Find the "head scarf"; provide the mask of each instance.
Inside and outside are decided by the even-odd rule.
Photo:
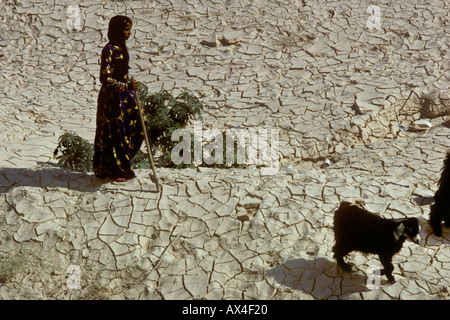
[[[131,19],[125,16],[117,15],[110,19],[109,25],[108,32],[107,36],[110,44],[121,45],[119,46],[125,45],[125,41],[123,33],[127,24],[129,23],[132,24],[132,23]]]
[[[125,43],[124,32],[125,28],[128,23],[132,24],[131,19],[125,16],[119,15],[112,17],[109,23],[108,31],[107,35],[110,45],[116,45],[122,48],[124,52],[124,59],[128,67],[129,56],[127,48]]]

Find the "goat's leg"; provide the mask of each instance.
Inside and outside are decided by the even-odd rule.
[[[336,264],[346,272],[351,272],[352,268],[352,266],[344,261],[344,256],[348,253],[347,251],[343,251],[337,246],[335,246],[333,250],[334,252],[334,257],[338,263]]]
[[[441,208],[436,206],[434,203],[431,207],[430,214],[430,218],[429,222],[431,227],[432,227],[433,231],[436,236],[441,237],[442,235],[442,228],[441,224],[442,218],[440,214],[440,213],[442,209]]]
[[[434,234],[438,237],[442,237],[442,229],[441,222],[439,221],[434,220],[430,220],[430,224],[433,230]]]
[[[390,255],[379,255],[380,260],[384,268],[381,271],[382,276],[383,274],[387,276],[388,281],[392,283],[395,282],[395,279],[392,273],[394,269],[394,267],[391,261],[392,261],[392,256]]]

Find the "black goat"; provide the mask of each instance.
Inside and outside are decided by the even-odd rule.
[[[378,254],[380,261],[384,268],[381,270],[381,274],[385,274],[390,282],[396,282],[392,274],[394,267],[392,263],[392,257],[400,251],[406,238],[410,238],[416,243],[420,243],[420,225],[418,219],[414,218],[394,219],[386,219],[371,213],[364,209],[358,204],[352,204],[348,202],[342,202],[339,207],[334,216],[334,222],[335,244],[333,250],[338,266],[347,272],[351,272],[351,265],[344,262],[344,256],[353,251],[358,251],[366,253]]]
[[[430,214],[430,218],[429,222],[436,236],[442,237],[442,230],[441,221],[443,220],[446,227],[450,227],[450,152],[448,152],[444,161],[443,169],[441,175],[440,179],[438,183],[438,189],[434,196],[434,204],[431,205]]]

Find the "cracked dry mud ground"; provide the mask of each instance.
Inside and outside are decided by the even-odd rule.
[[[445,1],[237,1],[190,0],[182,1],[83,1],[78,5],[82,13],[82,30],[73,33],[67,29],[68,1],[20,0],[0,3],[1,53],[0,132],[0,255],[7,260],[23,257],[16,274],[0,285],[0,299],[447,299],[450,269],[450,231],[445,228],[443,238],[433,236],[427,221],[449,140],[450,130],[446,124],[450,70],[449,35],[449,3]],[[157,193],[147,170],[137,169],[137,179],[123,184],[102,184],[91,174],[69,172],[57,167],[51,156],[63,131],[72,131],[93,142],[98,85],[98,55],[106,41],[107,23],[113,14],[126,14],[134,20],[134,32],[129,44],[132,74],[155,92],[163,87],[176,92],[185,89],[198,95],[205,104],[203,128],[224,130],[234,127],[280,130],[280,168],[276,175],[261,176],[259,169],[216,169],[206,168],[175,170],[157,167],[162,183],[161,193]],[[336,268],[331,251],[333,245],[332,216],[340,202],[363,200],[367,209],[386,217],[416,216],[421,220],[423,244],[406,243],[394,260],[396,283],[390,284],[383,279],[379,290],[367,289],[367,267],[379,264],[377,257],[355,253],[349,256],[356,272],[342,275]],[[381,8],[381,29],[369,29],[366,25],[370,4]],[[399,130],[420,119],[429,121],[433,127],[425,131]],[[79,269],[80,288],[69,286],[71,266]],[[331,161],[330,167],[322,167],[325,157]]]

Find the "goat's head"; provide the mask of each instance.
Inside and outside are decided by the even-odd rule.
[[[396,227],[394,231],[394,235],[395,241],[397,241],[401,238],[403,237],[408,238],[412,241],[417,244],[419,244],[421,240],[420,234],[420,230],[421,230],[420,224],[417,218],[405,218],[407,219],[403,219],[399,220],[400,224]]]

